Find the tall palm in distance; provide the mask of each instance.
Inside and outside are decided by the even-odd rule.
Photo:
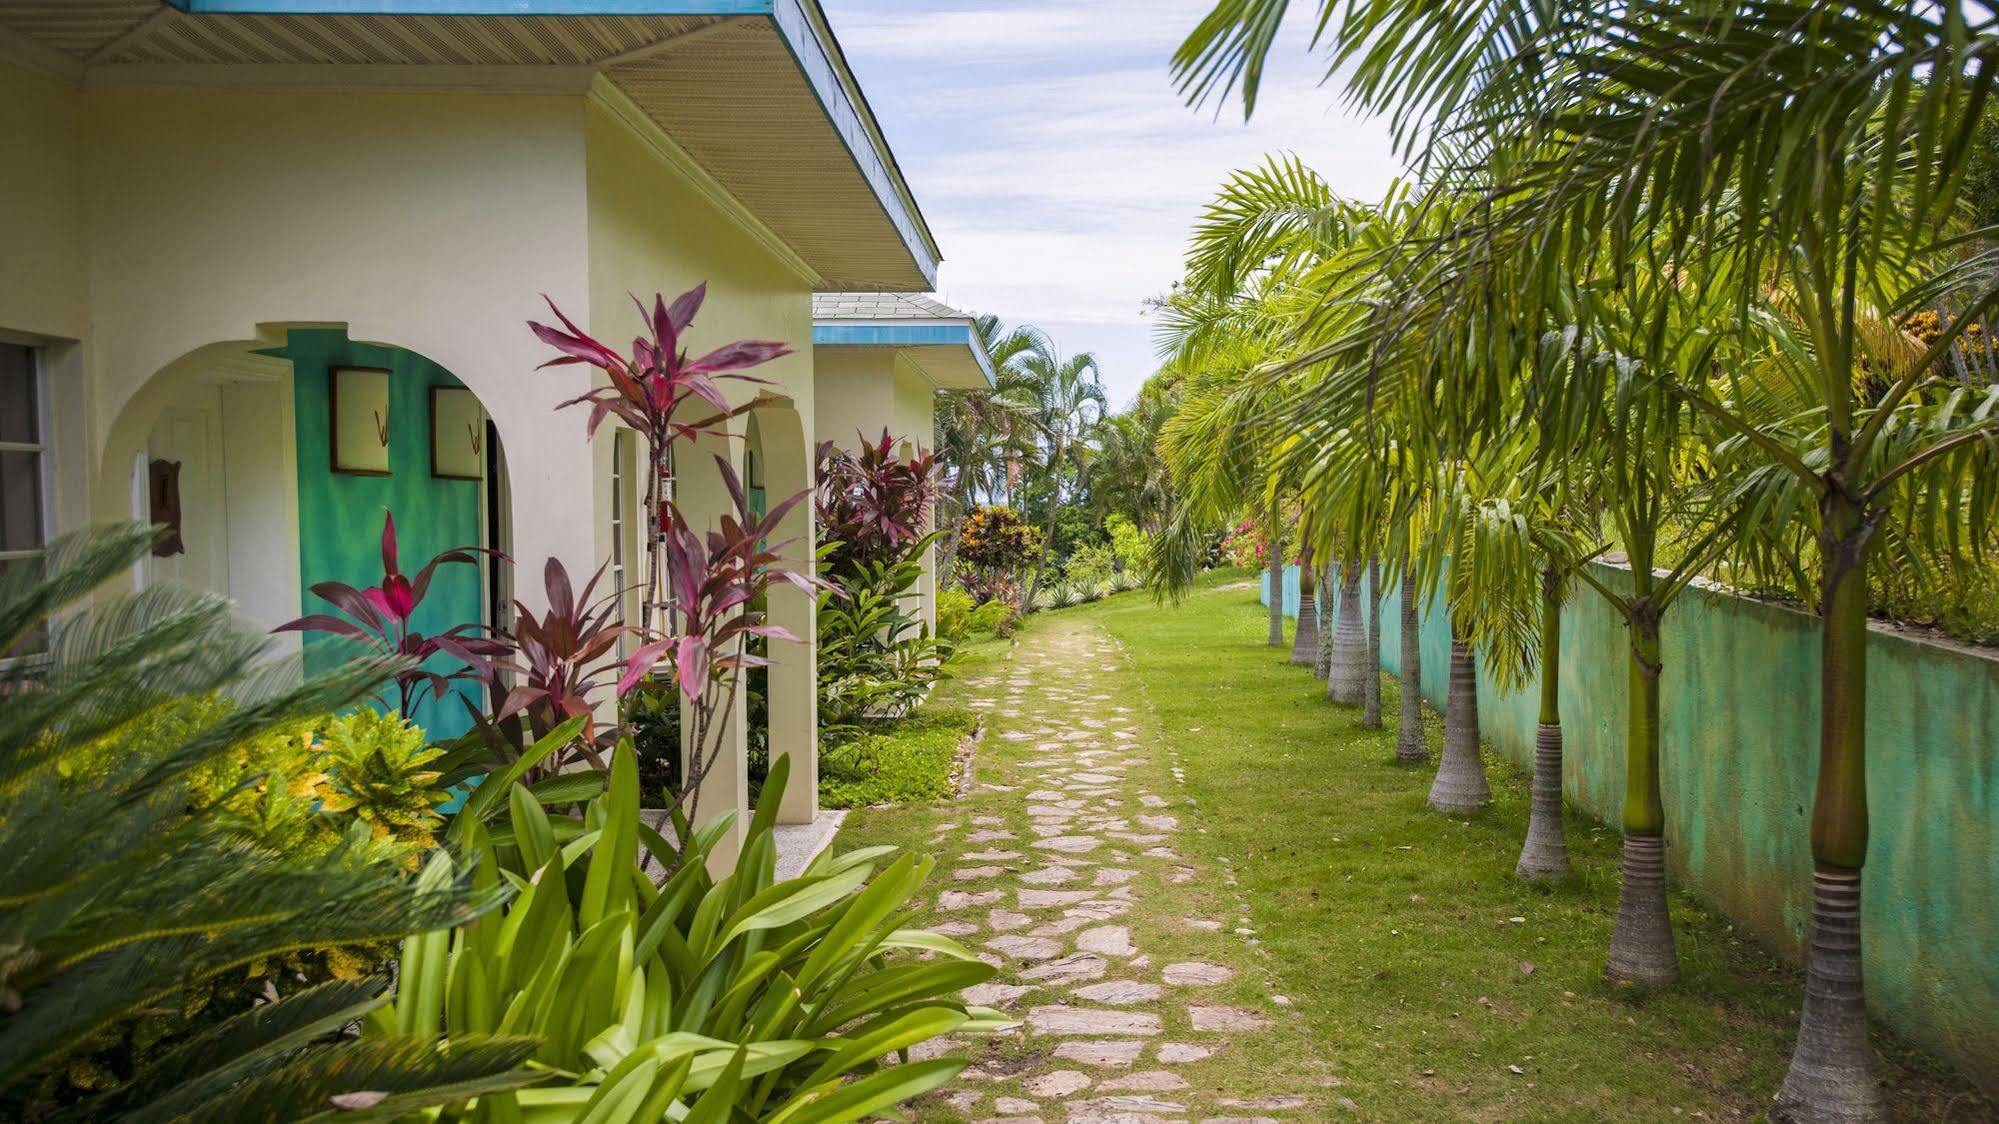
[[[1040,558],[1024,602],[1031,607],[1045,575],[1054,544],[1057,518],[1066,499],[1085,494],[1095,451],[1096,430],[1109,409],[1096,357],[1087,351],[1063,360],[1050,350],[1025,356],[1020,365],[1037,398],[1035,421],[1047,491],[1048,508]]]
[[[995,381],[993,388],[940,395],[936,406],[934,432],[937,452],[950,470],[949,486],[940,496],[938,524],[946,533],[940,543],[940,571],[948,574],[956,545],[956,529],[966,513],[982,502],[1011,501],[1024,467],[1036,454],[1035,429],[1039,399],[1032,376],[1024,369],[1027,359],[1052,355],[1055,348],[1043,333],[1029,325],[1008,327],[995,315],[976,316],[974,327],[993,362]]]

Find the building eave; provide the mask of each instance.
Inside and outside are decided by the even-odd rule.
[[[996,374],[989,354],[971,321],[923,319],[895,320],[871,319],[863,320],[820,320],[813,325],[814,348],[845,348],[882,350],[907,354],[926,373],[940,390],[989,389],[996,384]]]
[[[644,108],[698,160],[720,159],[716,178],[810,262],[823,290],[904,291],[934,288],[942,254],[817,0],[164,0],[152,16],[134,15],[118,40],[98,50],[59,51],[11,31],[0,41],[0,56],[80,86],[133,84],[172,85],[174,68],[187,65],[186,77],[211,86],[232,78],[198,56],[168,59],[127,51],[166,20],[280,17],[453,19],[471,17],[599,20],[713,20],[744,30],[704,42],[696,54],[675,41],[691,38],[684,30],[612,56],[583,59],[478,59],[482,66],[437,68],[481,71],[490,79],[498,61],[567,62],[592,67]],[[846,181],[844,200],[836,193],[813,204],[804,188],[785,187],[780,173],[745,165],[730,130],[744,127],[725,108],[735,70],[714,71],[718,43],[740,51],[762,51],[754,63],[769,82],[787,68],[793,75],[777,83],[794,91],[801,115],[807,91],[818,110],[814,183]],[[262,70],[296,66],[321,87],[336,88],[350,70],[365,87],[386,82],[374,62],[393,62],[412,73],[411,60],[360,58],[293,62],[274,57]],[[765,119],[751,126],[769,134],[774,126]],[[708,96],[687,107],[688,91]],[[246,72],[247,79],[268,84],[273,80]],[[229,66],[249,71],[258,60]],[[682,127],[703,135],[679,138]],[[850,166],[853,179],[833,169]]]

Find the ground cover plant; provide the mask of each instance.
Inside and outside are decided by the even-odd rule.
[[[885,803],[916,803],[940,800],[952,794],[951,768],[963,743],[977,732],[978,720],[971,711],[931,702],[903,720],[882,728],[866,730],[852,738],[823,747],[820,762],[820,803],[828,808],[846,808]]]

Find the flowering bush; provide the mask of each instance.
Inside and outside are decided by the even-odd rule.
[[[1231,566],[1248,569],[1263,569],[1268,548],[1254,520],[1244,520],[1232,528],[1224,535],[1221,546],[1222,558]]]
[[[1041,532],[1029,524],[1012,508],[995,505],[983,505],[969,513],[961,526],[958,556],[964,564],[977,569],[1012,574],[1037,558],[1041,543]]]

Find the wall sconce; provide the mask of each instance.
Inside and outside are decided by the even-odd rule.
[[[475,394],[465,387],[431,386],[430,391],[431,435],[431,475],[438,479],[476,481],[484,479],[486,444],[486,416]]]
[[[372,476],[391,476],[389,439],[390,435],[390,371],[384,368],[338,367],[330,369],[330,405],[329,440],[333,473]]]

